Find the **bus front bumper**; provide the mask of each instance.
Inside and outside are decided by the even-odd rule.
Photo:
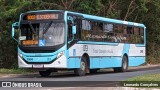
[[[63,55],[57,59],[53,62],[49,64],[42,64],[44,63],[40,64],[36,63],[38,64],[28,64],[22,59],[24,58],[21,58],[18,54],[18,62],[19,68],[67,68],[67,59],[65,55]]]

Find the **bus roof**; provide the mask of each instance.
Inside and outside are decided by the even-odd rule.
[[[132,22],[121,20],[108,18],[106,17],[102,17],[93,15],[85,14],[75,12],[60,10],[39,10],[35,11],[30,11],[26,13],[35,12],[46,12],[59,11],[65,12],[66,14],[69,13],[74,14],[81,15],[85,18],[87,19],[94,20],[102,21],[112,23],[123,24],[133,26],[143,27],[146,28],[144,24]]]

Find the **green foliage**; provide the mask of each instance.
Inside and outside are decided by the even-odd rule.
[[[1,67],[0,72],[1,75],[6,74],[29,74],[33,73],[32,74],[36,72],[34,70],[22,69],[16,69],[12,68],[14,69],[8,69],[2,68]]]
[[[0,0],[0,11],[1,9],[0,16],[0,57],[2,61],[3,59],[3,67],[8,68],[16,68],[17,58],[17,44],[11,37],[11,24],[19,20],[19,15],[22,13],[29,11],[38,10],[49,9],[68,10],[83,13],[95,15],[112,18],[116,18],[118,19],[137,22],[146,24],[147,30],[147,62],[150,63],[160,62],[160,54],[159,52],[160,48],[159,43],[160,45],[160,0]]]
[[[74,9],[73,7],[73,11],[75,11],[83,13],[92,14],[96,14],[99,10],[100,12],[100,10],[102,6],[101,0],[90,0],[92,1],[86,0],[77,0],[77,2],[74,2],[73,5]]]
[[[147,74],[135,77],[131,78],[125,81],[159,81],[160,79],[160,74],[158,73],[156,74]]]

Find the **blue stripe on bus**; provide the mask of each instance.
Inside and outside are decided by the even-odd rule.
[[[121,67],[121,62],[122,64],[121,57],[90,57],[90,66],[89,66],[91,69],[96,68],[106,68],[117,67]],[[74,58],[70,58],[67,60],[67,64],[68,66],[66,67],[71,68],[80,68],[80,64],[81,58],[76,57]]]
[[[145,57],[129,57],[129,66],[138,66],[144,63],[145,63]]]
[[[67,61],[67,68],[80,68],[80,66],[81,58],[77,57],[73,58],[69,58]]]
[[[121,57],[103,57],[99,58],[91,58],[90,63],[91,63],[90,67],[91,69],[96,68],[106,68],[117,67],[121,67],[122,60],[121,62]]]
[[[129,54],[130,44],[124,44],[123,49],[122,55],[127,54],[128,55]]]
[[[99,68],[108,68],[121,67],[122,65],[122,57],[90,57],[90,69]],[[129,61],[128,65],[131,66],[138,66],[144,63],[145,63],[145,57],[128,57],[129,59]],[[73,58],[69,58],[67,61],[67,66],[68,64],[67,68],[80,68],[80,64],[81,58],[77,57]]]

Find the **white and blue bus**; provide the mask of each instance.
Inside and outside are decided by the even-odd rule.
[[[18,62],[19,68],[38,68],[39,72],[41,76],[48,76],[54,71],[61,69],[74,70],[77,75],[81,76],[87,73],[93,73],[102,68],[112,68],[116,72],[126,72],[129,66],[137,66],[145,63],[145,56],[146,48],[145,50],[146,42],[146,28],[143,24],[113,19],[96,16],[79,13],[67,11],[59,10],[40,10],[38,11],[31,11],[21,14],[18,22],[12,24],[12,36],[18,43]],[[15,29],[19,30],[19,35],[17,39],[14,37]]]

